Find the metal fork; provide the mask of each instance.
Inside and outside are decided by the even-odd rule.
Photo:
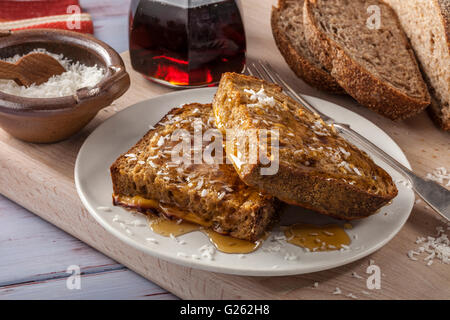
[[[247,70],[249,74],[279,85],[284,89],[285,93],[298,102],[306,109],[320,116],[327,124],[333,124],[336,129],[342,137],[352,141],[380,157],[385,163],[389,165],[409,181],[414,191],[432,208],[443,217],[450,221],[450,191],[433,181],[423,179],[415,174],[410,170],[353,129],[347,124],[337,122],[332,118],[321,112],[314,107],[292,88],[274,69],[270,64],[264,61],[252,61],[247,64]]]

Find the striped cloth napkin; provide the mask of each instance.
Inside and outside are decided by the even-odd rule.
[[[82,13],[78,0],[0,0],[0,30],[16,30],[42,28],[64,29],[84,33],[93,33],[93,23],[90,15],[86,13]]]

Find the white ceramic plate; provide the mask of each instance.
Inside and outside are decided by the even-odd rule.
[[[216,90],[215,88],[204,88],[176,92],[148,100],[129,107],[110,118],[98,127],[85,142],[80,151],[75,165],[75,180],[78,193],[84,205],[97,221],[109,232],[128,244],[150,255],[185,266],[216,272],[252,276],[276,276],[309,273],[337,267],[362,258],[382,247],[399,232],[411,212],[414,202],[414,195],[412,190],[397,182],[399,194],[389,206],[383,207],[380,213],[358,222],[353,222],[353,229],[347,231],[352,238],[356,235],[348,251],[338,252],[307,253],[302,248],[283,242],[279,243],[272,235],[257,252],[243,256],[239,255],[225,254],[217,251],[213,260],[203,258],[195,260],[191,255],[200,255],[199,248],[210,243],[204,234],[196,232],[179,237],[186,244],[180,244],[173,240],[154,233],[145,225],[146,221],[145,217],[112,205],[112,185],[109,173],[109,168],[116,158],[136,143],[148,130],[150,125],[154,125],[173,107],[192,102],[207,103],[211,101]],[[379,128],[364,118],[344,108],[326,101],[311,97],[307,99],[319,109],[340,121],[349,123],[351,126],[406,166],[410,167],[406,157],[392,139]],[[291,222],[296,221],[316,224],[335,223],[343,223],[297,207],[288,207],[281,222]],[[393,176],[394,182],[402,178],[378,159],[374,158],[377,163],[388,171]],[[127,225],[113,220],[116,215],[122,221],[136,223]],[[99,209],[99,207],[111,207],[110,213]],[[157,239],[157,244],[149,242],[147,238]],[[281,234],[276,228],[273,235]],[[286,259],[287,254],[296,260]]]

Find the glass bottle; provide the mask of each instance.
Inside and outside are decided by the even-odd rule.
[[[242,72],[245,66],[246,48],[246,38],[239,3],[235,0],[132,0],[130,14],[130,54],[133,68],[149,79],[173,87],[196,87],[213,85],[218,83],[223,72]]]

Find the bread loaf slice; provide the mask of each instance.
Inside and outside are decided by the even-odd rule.
[[[306,42],[303,24],[303,10],[304,0],[279,0],[278,7],[272,7],[271,21],[272,31],[275,41],[281,53],[289,66],[297,76],[313,87],[335,93],[346,93],[331,75],[314,56],[310,51]]]
[[[197,145],[191,143],[187,146],[186,155],[192,155],[192,161],[180,162],[181,154],[178,148],[183,141],[192,142],[195,126],[201,129],[200,138],[210,130],[216,130],[211,105],[191,104],[172,110],[130,150],[118,158],[111,167],[111,174],[114,193],[113,198],[115,204],[134,209],[144,213],[155,212],[168,218],[181,219],[202,225],[223,234],[227,234],[243,240],[255,241],[262,237],[276,219],[276,214],[273,197],[261,193],[255,189],[247,186],[240,180],[232,165],[227,163],[224,158],[217,162],[195,161],[193,157],[194,152],[200,152],[201,156],[210,142],[206,138]]]
[[[427,87],[423,79],[413,52],[395,13],[388,5],[379,0],[306,0],[304,7],[304,18],[305,34],[312,52],[343,88],[349,94],[361,104],[393,120],[404,119],[417,114],[427,107],[430,103],[430,98]],[[369,6],[375,6],[380,9],[380,25],[370,24]]]
[[[410,0],[406,1],[402,0],[385,0],[396,12],[402,25],[409,39],[419,61],[434,100],[429,108],[430,112],[442,129],[450,131],[450,1],[446,0]]]
[[[226,72],[222,77],[218,90],[213,101],[213,107],[217,128],[227,135],[226,151],[240,177],[246,184],[272,195],[287,203],[302,206],[333,217],[349,220],[367,217],[394,198],[397,194],[397,189],[388,173],[374,163],[368,155],[339,136],[333,128],[322,121],[320,117],[308,111],[283,93],[280,87],[256,78]],[[278,131],[278,146],[265,138],[270,135],[265,136],[260,133],[264,131]],[[269,166],[261,155],[255,160],[247,150],[255,149],[255,144],[266,158],[272,160]],[[245,138],[253,136],[253,141]]]

